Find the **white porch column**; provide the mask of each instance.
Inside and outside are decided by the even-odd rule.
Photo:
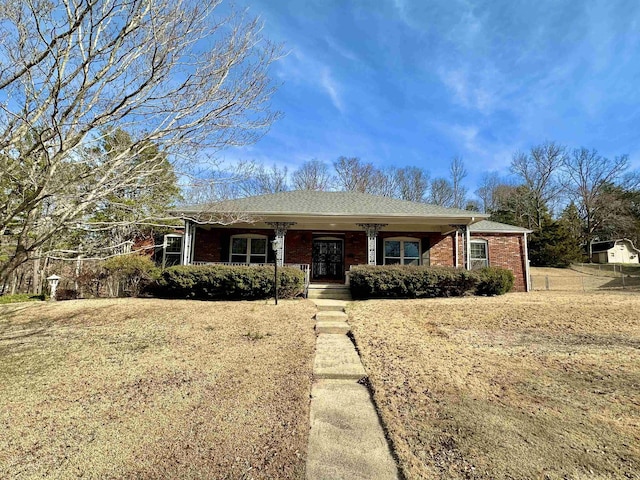
[[[191,263],[193,255],[193,236],[195,232],[195,227],[193,223],[189,220],[185,220],[185,227],[182,242],[182,252],[181,265],[188,265]]]
[[[465,233],[465,266],[467,270],[471,270],[471,259],[470,254],[471,252],[470,229],[468,225],[465,225],[464,229]]]
[[[367,242],[368,254],[367,252],[368,265],[376,265],[377,253],[377,235],[380,230],[388,224],[356,224],[364,229],[367,235]]]
[[[274,228],[275,233],[275,237],[278,243],[278,248],[276,252],[276,261],[279,266],[283,266],[285,258],[285,239],[286,233],[289,227],[296,224],[294,222],[271,222],[266,224]]]

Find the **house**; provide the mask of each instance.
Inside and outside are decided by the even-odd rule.
[[[184,235],[172,234],[165,239],[165,264],[206,264],[210,263],[253,264],[273,263],[276,257],[280,265],[294,265],[306,271],[309,282],[346,282],[350,268],[355,265],[415,265],[450,266],[470,269],[496,265],[512,270],[515,276],[515,290],[529,291],[527,236],[530,231],[519,227],[488,221],[488,215],[463,210],[353,192],[290,191],[237,199],[212,204],[187,206],[173,212],[185,221]]]
[[[640,250],[634,247],[633,242],[627,239],[619,239],[616,240],[592,242],[592,262],[597,263],[615,263],[636,264],[640,263]]]

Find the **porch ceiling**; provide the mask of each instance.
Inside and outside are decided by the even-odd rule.
[[[295,223],[290,228],[294,230],[306,230],[322,232],[364,231],[362,227],[358,225],[364,223],[385,224],[381,231],[424,232],[431,232],[445,234],[456,230],[451,225],[468,224],[474,223],[482,218],[469,217],[465,219],[458,218],[426,218],[420,219],[413,217],[340,217],[336,216],[324,217],[317,217],[268,216],[270,217],[258,219],[252,222],[235,223],[228,225],[210,224],[216,228],[241,228],[274,229],[266,222],[290,222]],[[206,227],[207,223],[201,225]]]

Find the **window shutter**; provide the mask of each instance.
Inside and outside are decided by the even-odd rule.
[[[376,239],[376,265],[383,265],[384,263],[384,239],[378,236]]]
[[[220,260],[222,262],[229,262],[230,238],[229,234],[227,233],[220,232],[220,241],[221,245]]]
[[[422,255],[421,264],[425,266],[430,266],[430,252],[431,244],[430,239],[431,238],[427,237],[421,239],[422,251]]]

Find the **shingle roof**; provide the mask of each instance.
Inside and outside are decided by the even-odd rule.
[[[258,215],[320,215],[359,216],[418,217],[469,218],[486,218],[487,215],[454,208],[449,208],[417,202],[406,201],[397,199],[354,192],[342,192],[304,191],[298,190],[243,198],[205,205],[194,205],[177,208],[176,212],[185,214],[203,212],[242,212]]]
[[[502,223],[486,220],[482,220],[469,226],[469,231],[476,233],[531,233],[531,230],[517,226]]]

